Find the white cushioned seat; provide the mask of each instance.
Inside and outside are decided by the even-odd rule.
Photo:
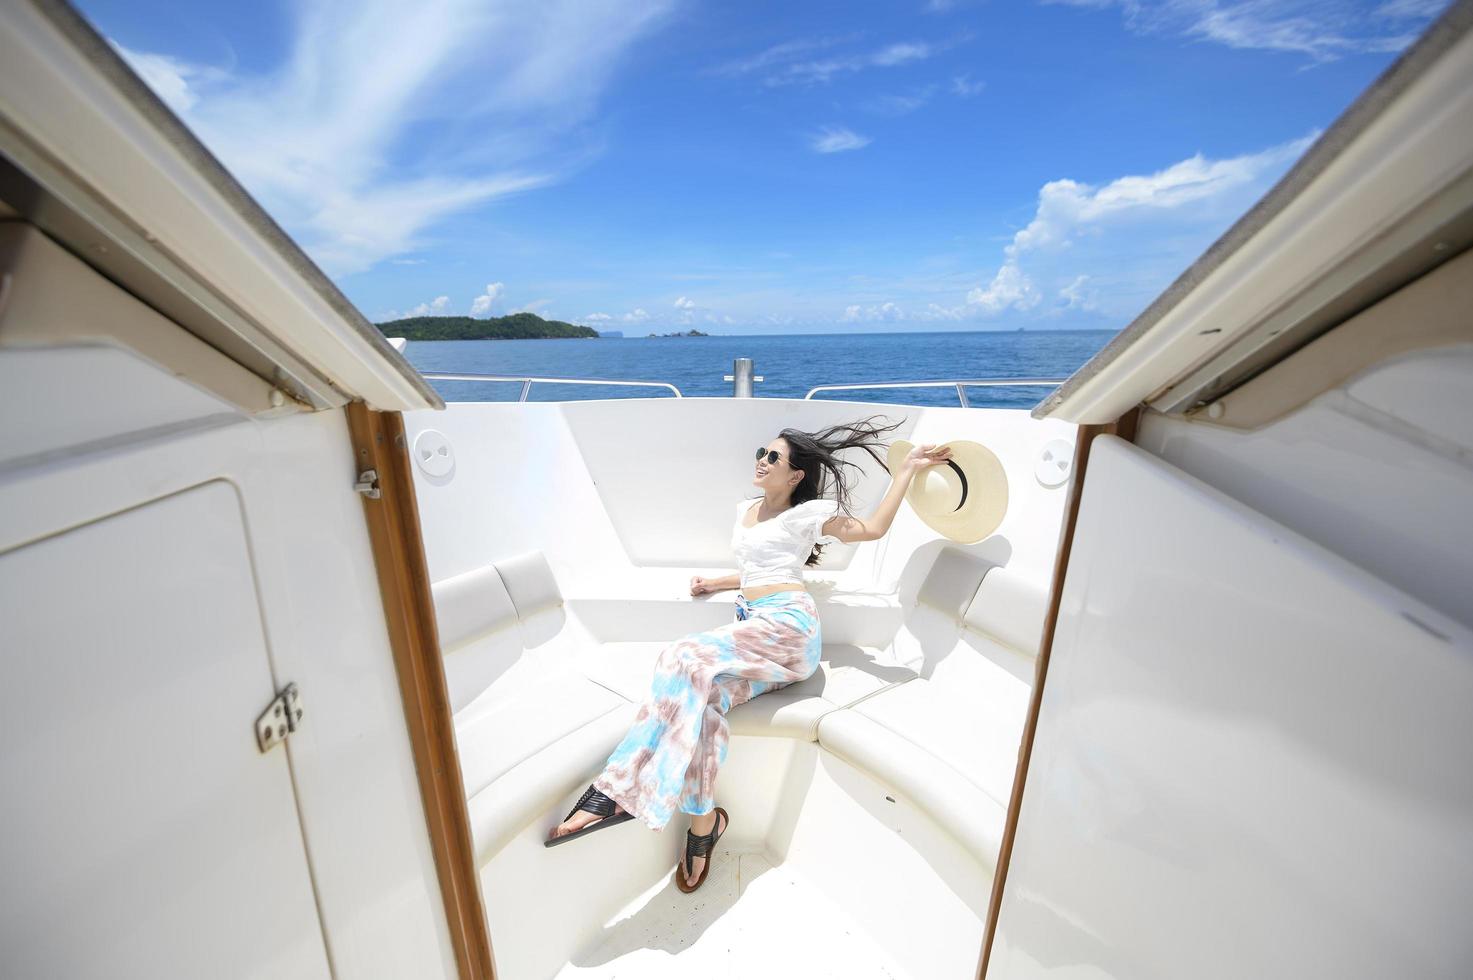
[[[764,694],[730,710],[727,716],[731,734],[742,735],[791,737],[812,741],[817,740],[820,720],[830,713],[861,702],[887,689],[911,680],[916,675],[913,669],[887,662],[881,650],[840,644],[826,644],[822,650],[819,669],[806,679]]]
[[[520,657],[522,648],[518,634],[516,609],[495,566],[489,565],[433,584],[432,589],[438,633],[452,712],[458,712],[485,690]]]
[[[941,680],[923,677],[883,692],[854,706],[851,710],[878,723],[945,762],[1003,806],[1009,799],[1017,758],[1017,749],[1032,687],[989,658],[1016,655],[999,649],[977,658],[972,652],[974,642],[989,643],[984,637],[964,637],[960,643],[969,650],[951,656],[966,659],[971,676],[963,680],[956,669],[945,674]]]
[[[604,643],[593,645],[579,655],[579,666],[588,679],[616,694],[625,700],[637,703],[643,700],[650,688],[654,664],[660,653],[667,644],[662,641],[628,641]]]
[[[551,568],[542,552],[529,552],[496,562],[495,566],[503,579],[508,593],[521,619],[526,619],[540,610],[562,605],[563,599]]]
[[[433,593],[465,791],[484,827],[499,827],[516,820],[516,781],[506,782],[510,773],[551,749],[555,760],[566,748],[562,743],[605,717],[628,707],[627,700],[584,677],[574,657],[566,655],[567,620],[561,595],[548,563],[539,552],[512,557],[435,584]],[[476,837],[478,850],[494,842]]]
[[[574,671],[536,669],[511,673],[456,716],[455,725],[463,779],[468,797],[479,792],[524,760],[595,719],[629,702]]]
[[[1005,567],[970,566],[943,551],[932,574],[948,579],[921,589],[918,605],[896,641],[895,658],[918,670],[917,679],[879,692],[845,710],[822,717],[818,731],[818,743],[897,790],[937,818],[988,867],[994,866],[1016,767],[1016,755],[1028,705],[1045,602],[1040,590]],[[1004,636],[1029,645],[1022,649],[1005,645]],[[971,574],[984,573],[979,584]]]
[[[544,555],[530,551],[432,584],[432,590],[438,633],[452,712],[457,714],[493,686],[523,658],[524,651],[536,648],[559,635],[566,620],[562,596]]]
[[[938,554],[910,610],[885,649],[839,642],[825,643],[819,670],[811,677],[736,706],[728,714],[731,734],[813,740],[908,797],[991,867],[999,845],[1042,619],[1041,590],[965,550],[947,547]],[[435,584],[434,591],[474,840],[483,864],[518,834],[581,791],[631,724],[649,688],[655,660],[674,637],[663,617],[626,626],[635,636],[659,633],[663,638],[598,642],[565,604],[549,565],[539,553],[529,553]],[[713,610],[693,604],[681,606],[693,629],[708,628]]]
[[[472,837],[478,864],[483,865],[531,824],[543,819],[556,808],[552,821],[560,820],[570,805],[579,795],[632,724],[638,707],[621,699],[620,706],[567,733],[501,775],[494,783],[467,798]]]
[[[523,645],[529,649],[539,647],[558,636],[566,621],[563,598],[549,564],[542,552],[530,552],[494,563],[516,610],[522,634]]]
[[[971,603],[967,607],[963,617],[965,624],[973,630],[988,635],[1025,658],[1029,669],[1028,680],[1032,680],[1031,666],[1039,651],[1048,598],[1045,588],[1004,567],[999,567],[988,572]]]
[[[494,564],[488,565],[433,584],[432,589],[438,631],[442,652],[460,648],[488,633],[509,628],[515,624],[517,615],[516,609]]]
[[[994,868],[1004,826],[1006,807],[979,790],[957,772],[924,747],[898,739],[894,731],[853,710],[845,710],[826,714],[819,724],[819,745],[869,774],[931,816],[987,868]]]

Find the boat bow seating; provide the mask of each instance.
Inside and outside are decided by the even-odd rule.
[[[999,849],[1031,687],[1046,603],[1044,592],[1005,567],[993,565],[960,550],[948,548],[940,552],[889,652],[896,662],[915,672],[915,677],[821,718],[817,737],[821,746],[907,796],[991,869]]]
[[[1044,608],[1043,591],[1011,571],[960,548],[942,549],[898,627],[882,644],[826,643],[815,675],[732,708],[727,716],[732,736],[784,737],[814,742],[908,798],[990,868],[994,865],[1032,678]],[[565,600],[545,556],[532,551],[436,583],[432,587],[477,857],[483,865],[533,821],[556,822],[557,807],[591,780],[636,716],[660,650],[679,634],[660,641],[606,640],[580,620],[577,601]],[[729,605],[693,603],[712,627],[725,620]]]

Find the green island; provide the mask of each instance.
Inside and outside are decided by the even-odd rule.
[[[539,339],[564,338],[598,338],[598,332],[592,328],[554,320],[546,320],[532,313],[522,312],[499,317],[477,318],[462,316],[431,316],[406,318],[375,324],[386,337],[403,337],[411,341]]]
[[[706,337],[710,335],[696,329],[692,329],[685,332],[679,332],[663,334],[651,333],[647,336],[652,338],[657,337]]]

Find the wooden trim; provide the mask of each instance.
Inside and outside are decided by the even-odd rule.
[[[363,502],[414,759],[451,942],[461,980],[494,980],[496,973],[482,902],[447,691],[402,414],[372,411],[359,401],[345,406],[358,471],[376,470],[381,497]]]
[[[1016,832],[1057,620],[1091,445],[1094,438],[1102,434],[1113,434],[1129,441],[1134,441],[1140,410],[1138,405],[1111,424],[1079,426],[1056,559],[1028,712],[1025,720],[1004,831],[996,864],[977,976],[978,980],[984,980],[993,945]]]

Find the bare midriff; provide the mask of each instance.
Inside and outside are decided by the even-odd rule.
[[[767,585],[749,587],[740,589],[740,594],[750,601],[778,592],[798,590],[806,591],[805,585],[799,581],[794,583],[778,583]]]

